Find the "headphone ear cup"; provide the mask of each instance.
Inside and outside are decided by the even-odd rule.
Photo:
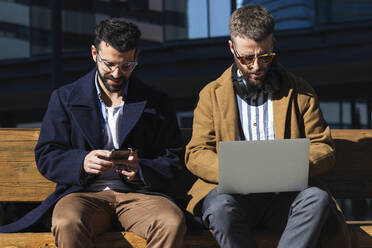
[[[234,87],[238,95],[243,99],[247,99],[249,90],[248,86],[245,80],[243,80],[243,78],[238,76],[237,73],[237,68],[235,64],[234,64],[232,68],[232,78]]]
[[[248,96],[248,91],[249,93],[248,86],[245,80],[238,80],[238,84],[242,95],[243,97],[241,98],[246,99]]]

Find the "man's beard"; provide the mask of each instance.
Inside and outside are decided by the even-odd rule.
[[[248,71],[242,66],[236,58],[234,58],[235,62],[236,65],[243,77],[249,84],[253,86],[260,87],[262,84],[267,75],[267,70],[261,79],[257,81],[250,78],[251,74],[259,72]]]
[[[97,68],[98,75],[102,82],[104,86],[108,91],[112,93],[119,92],[125,87],[129,80],[128,79],[126,76],[123,76],[119,78],[113,78],[110,74],[102,75],[98,69]],[[116,81],[121,80],[121,84],[119,85],[114,85],[112,86],[108,84],[107,79],[115,80]]]

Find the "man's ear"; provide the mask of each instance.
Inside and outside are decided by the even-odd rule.
[[[134,54],[135,58],[134,57],[135,61],[138,61],[138,57],[140,53],[140,50],[136,48],[135,55]]]
[[[91,54],[94,61],[94,62],[98,62],[96,60],[97,52],[96,48],[93,44],[91,47]]]
[[[233,55],[234,55],[233,44],[232,40],[229,40],[228,42],[230,50],[230,51],[232,54]]]

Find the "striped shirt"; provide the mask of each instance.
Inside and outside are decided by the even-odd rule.
[[[240,140],[254,141],[255,140],[274,140],[275,136],[273,116],[272,93],[261,90],[254,95],[246,102],[237,94],[236,95],[238,105],[241,128],[240,129]],[[237,74],[240,74],[239,70]]]

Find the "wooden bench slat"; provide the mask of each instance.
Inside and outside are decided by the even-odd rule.
[[[332,129],[331,131],[336,147],[336,163],[335,168],[332,169],[321,178],[325,182],[335,198],[340,199],[353,199],[368,198],[372,197],[372,182],[371,178],[372,162],[372,130],[350,129],[345,130],[343,129]]]
[[[371,130],[369,129],[331,129],[331,134],[334,139],[344,139],[354,141],[358,141],[363,139],[367,139],[371,138]]]
[[[353,168],[366,168],[372,166],[372,130],[367,130],[353,129],[347,130],[337,129],[335,130],[331,130],[334,141],[336,145],[336,164],[337,172],[339,168],[355,169]]]
[[[0,247],[5,248],[25,248],[48,247],[55,248],[54,239],[51,233],[14,233],[12,234],[0,234]],[[127,247],[144,248],[147,242],[142,238],[131,232],[108,232],[96,238],[95,243],[98,248],[106,248],[109,240],[110,242],[110,247],[118,247],[125,248]],[[210,234],[204,233],[200,235],[187,235],[185,238],[183,248],[193,248],[202,247],[207,248],[218,247],[216,243]],[[368,248],[372,247],[372,226],[362,226],[356,228],[359,243],[359,247]],[[267,233],[256,234],[255,235],[258,240],[258,247],[261,248],[276,247],[280,236],[278,235],[267,235]]]
[[[56,247],[52,233],[12,233],[8,234],[0,234],[0,248],[18,248],[49,247],[56,248]],[[108,232],[104,234],[99,236],[94,242],[98,248],[104,248],[108,247],[117,248],[131,248],[133,247],[144,248],[147,242],[142,238],[133,233],[129,232]],[[109,246],[107,245],[109,240]]]
[[[39,136],[40,130],[39,128],[0,128],[0,142],[4,142],[9,141],[13,142],[14,141],[37,141]]]
[[[35,162],[30,163],[18,162],[8,162],[0,161],[0,201],[12,201],[17,202],[38,201],[42,201],[52,193],[55,189],[55,183],[52,182],[44,178],[38,171],[36,167]]]
[[[25,248],[48,247],[55,248],[54,239],[51,233],[13,233],[11,234],[0,234],[0,247],[5,248]],[[97,237],[95,241],[94,241],[98,248],[106,248],[109,240],[110,242],[110,247],[118,247],[125,248],[127,247],[144,248],[147,242],[142,238],[131,232],[109,232]],[[218,247],[211,235],[205,232],[205,233],[196,235],[196,234],[186,235],[183,248],[193,248],[202,247],[207,248]],[[359,243],[359,247],[368,248],[372,248],[372,226],[365,226],[361,226],[356,228]],[[258,241],[258,247],[261,248],[276,247],[280,236],[266,233],[254,233]]]
[[[56,245],[54,243],[54,239],[51,233],[10,233],[8,234],[0,234],[0,247],[5,248],[26,248],[41,247],[56,248]]]
[[[32,184],[14,184],[13,187],[5,187],[3,182],[0,181],[0,202],[40,202],[46,199],[47,195],[48,196],[55,191],[55,187],[50,187],[50,184],[45,184],[48,186],[43,187],[39,187],[42,185],[40,184],[36,184],[38,185]]]
[[[54,183],[48,180],[41,175],[36,167],[36,166],[35,162],[30,163],[24,162],[8,162],[0,161],[0,180],[4,180],[8,179],[8,185],[12,185],[14,181],[17,182],[31,182],[36,183],[34,184],[40,183],[43,185],[48,182],[49,183],[54,184]],[[9,178],[13,178],[12,179],[9,183]]]
[[[12,142],[0,142],[0,161],[5,162],[9,161],[10,162],[17,161],[22,162],[26,162],[31,163],[35,161],[34,154],[34,148],[36,144],[36,142],[32,141],[16,141]]]
[[[354,229],[358,239],[358,247],[361,248],[372,248],[372,227],[370,226],[358,226],[354,228]]]
[[[0,248],[22,248],[45,247],[55,247],[53,235],[50,233],[13,233],[9,234],[0,234]],[[108,246],[107,242],[110,241],[110,248],[133,248],[131,247],[140,248],[145,248],[146,244],[146,240],[131,232],[107,232],[97,237],[94,242],[97,248],[107,248]],[[183,242],[183,247],[186,248],[201,248],[199,247],[208,248],[218,248],[217,244],[210,232],[205,231],[205,232],[198,234],[187,234]],[[275,247],[279,241],[280,235],[265,233],[254,233],[258,241],[258,247],[261,248]]]

